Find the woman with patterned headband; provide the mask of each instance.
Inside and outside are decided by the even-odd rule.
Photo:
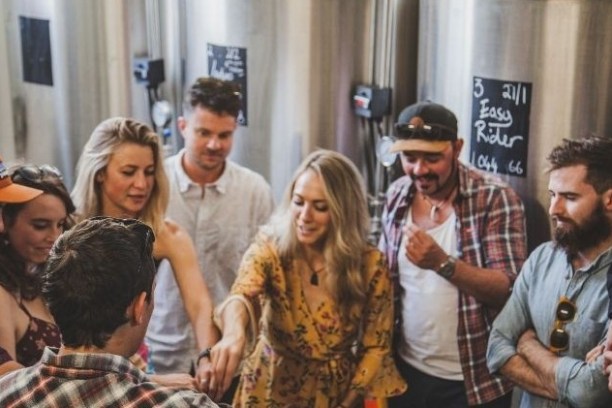
[[[42,166],[26,165],[13,168],[12,176],[0,160],[0,204],[2,208],[3,229],[0,233],[0,308],[3,312],[0,321],[0,375],[18,368],[35,364],[40,358],[45,346],[60,347],[60,333],[40,296],[39,275],[48,258],[51,247],[60,234],[73,223],[70,216],[75,209],[68,192],[62,181],[60,172],[52,166]]]

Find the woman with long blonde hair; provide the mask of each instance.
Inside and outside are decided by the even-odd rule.
[[[355,407],[366,396],[383,398],[403,392],[405,385],[394,366],[390,354],[393,311],[392,289],[383,255],[367,242],[369,222],[365,190],[359,173],[353,164],[341,154],[326,150],[319,150],[309,155],[297,169],[280,205],[269,224],[264,227],[245,255],[229,298],[216,310],[223,336],[210,352],[214,368],[213,392],[227,388],[245,352],[249,337],[256,340],[254,347],[244,361],[240,381],[234,401],[235,407],[284,406],[309,407]],[[262,332],[254,337],[259,326]]]
[[[115,117],[101,122],[94,130],[85,146],[77,165],[77,177],[72,195],[79,217],[86,218],[99,215],[140,219],[152,227],[156,236],[153,252],[155,260],[167,259],[171,264],[199,349],[206,349],[214,344],[218,335],[211,318],[213,306],[210,295],[199,268],[195,249],[189,234],[180,226],[165,217],[169,191],[167,178],[163,166],[161,148],[158,135],[145,124],[129,118]],[[199,359],[196,369],[197,377],[210,376],[210,362],[206,359]],[[201,384],[201,391],[208,391],[206,384]],[[163,299],[164,294],[157,292],[156,297]]]

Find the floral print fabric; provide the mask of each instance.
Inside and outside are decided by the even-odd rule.
[[[295,261],[283,266],[274,244],[261,234],[245,255],[231,293],[243,296],[250,301],[260,322],[260,333],[254,349],[244,362],[240,384],[234,400],[235,407],[333,407],[340,403],[350,388],[370,397],[383,398],[401,393],[406,387],[390,356],[392,322],[393,318],[392,289],[383,255],[372,247],[364,253],[364,264],[368,286],[368,298],[362,309],[362,334],[359,327],[347,328],[341,324],[336,305],[333,300],[325,300],[315,310],[311,310],[304,294],[302,280]]]

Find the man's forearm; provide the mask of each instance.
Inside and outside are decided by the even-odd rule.
[[[502,271],[480,268],[460,260],[456,264],[455,274],[451,277],[450,281],[454,284],[462,291],[474,297],[483,303],[500,311],[510,294],[510,280]]]
[[[551,399],[558,399],[556,380],[556,369],[559,358],[543,346],[538,339],[533,329],[527,329],[520,337],[517,344],[517,354],[511,358],[507,362],[500,371],[517,384],[528,391],[541,396]]]
[[[554,400],[558,399],[556,385],[555,381],[548,381],[539,375],[539,374],[528,362],[525,358],[518,354],[516,354],[508,360],[504,366],[500,370],[501,373],[520,387],[531,393]]]

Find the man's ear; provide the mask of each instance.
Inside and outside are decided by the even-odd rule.
[[[612,212],[612,188],[610,188],[602,194],[604,206],[607,211]]]
[[[134,300],[131,306],[128,310],[130,321],[133,326],[143,324],[145,320],[145,317],[149,303],[147,300],[147,296],[146,292],[141,292]]]
[[[185,138],[184,131],[187,126],[187,119],[183,116],[179,116],[177,120],[177,126],[183,138]]]
[[[459,159],[458,158],[460,154],[464,144],[464,140],[460,138],[457,139],[457,140],[453,142],[454,146],[454,150],[455,158]]]

